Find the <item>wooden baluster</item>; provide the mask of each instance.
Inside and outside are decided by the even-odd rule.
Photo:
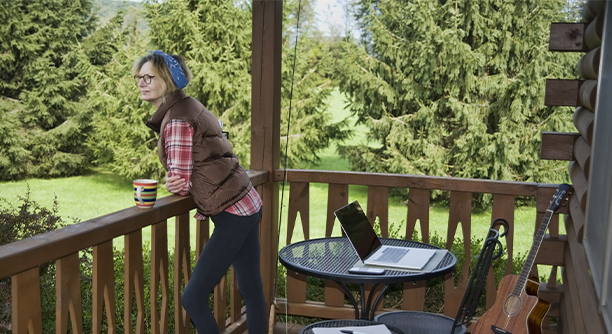
[[[499,238],[503,245],[505,242],[505,251],[508,258],[505,270],[504,275],[508,275],[512,273],[513,261],[513,253],[514,235],[515,227],[514,216],[515,200],[514,196],[506,195],[494,194],[491,221],[498,218],[504,218],[508,223],[509,229],[507,234],[503,239]],[[488,308],[492,307],[495,302],[497,293],[494,273],[492,267],[490,267],[487,277],[486,284],[486,307]],[[477,235],[487,235],[486,231],[481,232]]]
[[[382,237],[389,237],[388,205],[388,188],[386,187],[368,186],[367,216],[371,224],[374,225],[377,216],[379,219],[379,224]],[[372,291],[373,285],[369,284],[365,284],[365,296],[368,296],[372,293],[375,295],[383,288],[379,285],[373,293]],[[378,304],[377,310],[382,310],[383,302]]]
[[[329,184],[328,191],[327,216],[325,237],[331,237],[334,225],[336,219],[334,211],[348,203],[348,184]],[[325,306],[331,306],[340,307],[344,305],[344,292],[338,285],[338,284],[330,280],[325,280]]]
[[[301,223],[304,236],[304,240],[310,239],[309,232],[309,183],[295,182],[291,182],[290,188],[288,216],[287,233],[287,237],[286,244],[290,244],[293,234],[298,212],[300,212]]]
[[[80,278],[80,261],[78,253],[74,253],[56,261],[56,333],[68,333],[68,318],[70,317],[72,328],[72,333],[78,334],[83,333],[82,319],[83,319],[81,299]]]
[[[290,189],[287,228],[287,236],[286,243],[290,245],[298,213],[299,211],[305,240],[309,240],[309,183],[297,182],[291,182]],[[306,299],[306,291],[307,287],[306,280],[306,276],[288,272],[287,275],[287,285],[286,292],[287,302],[305,303]]]
[[[11,282],[12,294],[11,300],[12,306],[12,334],[42,334],[42,322],[40,292],[40,286],[39,267],[36,267],[12,276]]]
[[[176,217],[175,226],[175,248],[174,271],[174,294],[175,334],[185,334],[189,333],[190,325],[190,319],[183,307],[181,302],[182,292],[182,281],[186,286],[189,280],[191,269],[190,254],[189,231],[189,212]],[[205,303],[208,298],[205,298]]]
[[[144,297],[143,266],[142,230],[138,230],[124,236],[125,253],[124,274],[125,279],[124,284],[124,332],[128,334],[134,333],[131,322],[132,314],[132,305],[135,300],[137,309],[136,326],[136,334],[144,334]]]
[[[241,317],[242,313],[242,304],[241,306],[242,297],[238,289],[237,277],[234,269],[232,265],[230,273],[230,283],[231,281],[230,290],[230,319],[232,323],[236,323]]]
[[[204,220],[196,220],[196,244],[195,259],[196,264],[209,238],[210,233],[209,224],[210,220],[207,216]]]
[[[151,321],[151,334],[168,334],[169,303],[168,296],[169,295],[168,276],[168,252],[167,229],[167,221],[165,220],[157,224],[151,226],[151,239],[152,243],[151,248],[150,299]],[[157,301],[161,293],[161,301],[159,306]]]
[[[453,273],[445,274],[445,283],[444,314],[451,317],[455,317],[467,287],[471,257],[471,217],[472,193],[453,191],[450,196],[449,217],[447,237],[447,250],[451,249],[459,223],[461,223],[464,243],[465,259],[457,286],[454,285]]]
[[[405,238],[412,241],[412,236],[415,229],[417,220],[419,221],[421,229],[421,237],[424,243],[429,243],[429,217],[430,191],[427,189],[422,189],[410,188],[409,192],[407,214]],[[403,300],[402,309],[409,310],[423,311],[424,307],[426,280],[415,282],[408,282],[403,284]]]
[[[225,323],[227,318],[226,314],[227,306],[227,275],[224,275],[214,289],[214,316],[216,320],[219,331],[222,332],[225,328]]]
[[[421,237],[424,243],[429,243],[429,217],[430,195],[430,191],[427,189],[420,189],[412,188],[409,190],[406,228],[406,233],[405,238],[412,241],[412,236],[415,229],[417,220],[419,221],[421,229]]]
[[[93,334],[100,334],[103,318],[104,303],[106,306],[106,314],[108,329],[108,334],[116,334],[115,309],[114,269],[113,254],[113,249],[112,240],[106,242],[93,247],[93,299],[92,330]]]
[[[329,184],[328,189],[327,217],[326,224],[326,228],[325,237],[331,237],[331,236],[336,218],[334,212],[334,211],[347,204],[348,204],[348,184]]]
[[[382,237],[389,237],[388,222],[388,188],[386,187],[368,186],[367,216],[373,226],[377,216],[379,219],[379,223]]]

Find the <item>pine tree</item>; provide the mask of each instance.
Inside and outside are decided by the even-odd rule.
[[[252,22],[251,9],[248,3],[236,1],[207,0],[201,1],[170,0],[163,3],[152,1],[146,5],[152,43],[155,47],[167,52],[184,56],[194,75],[193,81],[186,89],[187,93],[200,101],[224,122],[224,129],[228,131],[235,152],[244,166],[249,167],[250,139],[251,82],[251,58]],[[330,91],[329,80],[324,77],[324,68],[320,64],[324,57],[316,51],[318,47],[307,27],[312,24],[313,13],[308,1],[302,1],[306,9],[301,13],[302,19],[293,93],[289,159],[293,162],[301,161],[314,162],[318,161],[317,152],[329,146],[331,140],[347,138],[348,132],[341,130],[342,123],[328,125],[330,117],[325,111],[325,103]],[[294,43],[290,34],[295,31],[295,23],[297,19],[297,1],[291,1],[284,5],[284,35],[281,102],[282,114],[282,128],[286,130],[291,93],[291,81],[293,74]]]
[[[538,160],[541,131],[566,131],[571,123],[571,108],[547,107],[543,105],[545,78],[572,78],[576,76],[574,69],[579,55],[548,52],[549,23],[564,21],[564,0],[505,1],[501,0],[474,1],[360,0],[359,5],[359,19],[363,29],[361,46],[345,43],[346,54],[337,70],[341,91],[346,93],[352,104],[351,110],[360,123],[368,124],[371,145],[348,146],[342,147],[342,154],[350,159],[354,169],[377,172],[539,182],[558,182],[568,180],[564,165]]]
[[[7,121],[0,130],[0,139],[5,145],[0,146],[0,179],[12,179],[26,177],[57,177],[80,174],[89,164],[89,154],[85,144],[90,117],[85,97],[88,82],[87,74],[93,72],[92,64],[108,58],[113,51],[99,47],[113,42],[108,39],[92,44],[86,38],[100,38],[99,34],[91,35],[98,23],[90,0],[54,1],[16,1],[0,2],[0,17],[4,23],[1,28],[0,58],[0,117]]]

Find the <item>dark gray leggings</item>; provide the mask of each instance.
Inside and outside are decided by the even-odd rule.
[[[249,334],[265,334],[267,315],[260,270],[259,222],[261,217],[261,211],[251,216],[239,216],[223,212],[211,218],[215,225],[213,233],[203,250],[190,279],[182,295],[182,304],[194,323],[199,334],[215,334],[219,332],[214,316],[208,305],[208,297],[220,280],[227,272],[228,268],[232,265],[237,275],[238,287],[246,305],[247,321]]]

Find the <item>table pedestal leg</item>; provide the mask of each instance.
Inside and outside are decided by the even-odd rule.
[[[385,284],[381,291],[374,297],[374,292],[379,284],[375,284],[370,291],[366,299],[365,293],[365,289],[364,284],[360,283],[361,308],[361,312],[359,312],[359,304],[356,300],[353,294],[343,282],[338,281],[334,281],[343,289],[345,293],[348,297],[355,311],[355,319],[373,320],[375,315],[375,311],[377,307],[381,301],[390,284]],[[372,300],[375,302],[372,305]]]
[[[343,282],[333,280],[335,281],[344,291],[347,296],[348,296],[351,303],[354,308],[355,312],[355,319],[359,319],[359,306],[352,293],[348,288]]]

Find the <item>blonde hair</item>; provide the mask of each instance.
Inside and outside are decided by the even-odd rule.
[[[162,90],[162,102],[165,102],[167,96],[171,95],[178,90],[177,86],[172,78],[171,73],[162,55],[154,53],[148,53],[148,54],[136,60],[133,65],[132,70],[132,75],[138,75],[142,67],[145,63],[149,62],[154,76],[159,79]],[[184,73],[188,83],[192,80],[192,74],[189,68],[183,59],[179,55],[168,54],[171,56],[179,63]]]

